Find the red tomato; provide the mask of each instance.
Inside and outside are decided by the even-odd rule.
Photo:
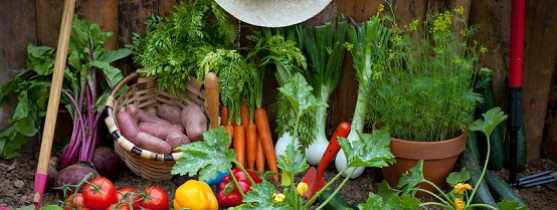
[[[94,210],[101,209],[105,209],[112,204],[117,202],[116,191],[113,183],[109,180],[103,177],[99,177],[94,179],[89,183],[84,186],[83,191],[83,195],[86,206]]]
[[[69,194],[71,195],[67,197],[66,201],[66,205],[64,205],[64,210],[76,209],[81,207],[85,207],[84,202],[83,194],[81,193],[77,193],[74,199],[74,194]]]
[[[141,197],[134,188],[128,187],[126,187],[119,190],[118,189],[117,198],[118,202],[129,204],[132,198],[134,199],[134,201],[132,205],[134,210],[139,209],[139,205]]]
[[[114,203],[116,204],[111,204],[110,206],[105,209],[107,210],[130,210],[128,204],[120,203],[121,204]]]
[[[141,207],[146,208],[144,209],[159,210],[164,210],[168,209],[169,203],[168,197],[166,193],[163,189],[160,188],[155,186],[152,186],[145,189],[144,192],[145,193],[147,197],[141,201]]]

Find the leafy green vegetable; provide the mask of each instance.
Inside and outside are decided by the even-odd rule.
[[[502,112],[500,107],[495,107],[482,114],[484,120],[480,119],[472,123],[469,127],[470,130],[475,131],[479,131],[483,133],[487,136],[490,136],[494,128],[500,123],[506,119],[507,119],[507,116]]]
[[[195,176],[199,173],[199,179],[204,180],[213,179],[218,176],[219,171],[227,171],[232,167],[232,163],[236,158],[236,154],[232,149],[228,149],[228,146],[231,142],[228,134],[223,127],[219,127],[218,129],[210,130],[203,134],[203,141],[199,141],[177,147],[179,148],[177,149],[183,151],[183,157],[177,160],[171,171],[172,174]]]
[[[312,87],[308,85],[308,84],[302,75],[297,72],[285,85],[279,88],[279,91],[287,98],[295,112],[297,117],[299,117],[303,115],[309,111],[322,107],[327,107],[327,103],[317,102],[315,97],[311,94],[312,90]]]
[[[282,169],[281,170],[286,172],[290,174],[291,177],[295,177],[298,174],[306,171],[309,166],[306,161],[305,157],[303,157],[299,160],[297,160],[297,157],[301,156],[301,152],[295,148],[294,144],[289,144],[285,152],[286,157],[282,155],[278,157],[278,167]]]
[[[460,172],[453,172],[446,178],[446,182],[452,187],[459,183],[463,183],[469,180],[470,180],[470,173],[464,168],[462,168]]]
[[[161,90],[184,93],[186,85],[184,81],[198,77],[202,77],[202,75],[195,75],[199,68],[200,63],[204,58],[207,53],[213,52],[217,49],[230,49],[235,38],[236,33],[234,25],[228,22],[228,14],[212,0],[183,1],[176,9],[163,23],[162,18],[152,18],[148,25],[154,27],[152,31],[145,32],[143,36],[136,36],[133,46],[128,46],[133,49],[135,55],[134,60],[137,64],[144,67],[144,70],[138,71],[145,76],[158,78],[157,84]]]
[[[274,202],[274,195],[276,190],[272,184],[265,180],[263,180],[261,184],[253,185],[250,190],[243,199],[246,204],[241,205],[234,208],[235,209],[261,209],[282,210],[292,209],[283,202]]]
[[[387,207],[390,209],[411,210],[414,210],[419,208],[420,201],[416,198],[408,194],[403,194],[399,196],[394,196],[390,198],[387,202]]]
[[[379,168],[388,166],[388,163],[395,163],[395,156],[390,151],[390,137],[388,131],[384,130],[376,130],[371,134],[367,134],[358,132],[359,140],[351,142],[344,138],[338,138],[338,141],[346,156],[347,157],[348,167],[375,167]]]
[[[423,166],[424,162],[425,161],[421,160],[417,163],[417,165],[410,169],[410,171],[403,174],[402,175],[398,183],[397,187],[402,188],[405,194],[410,193],[413,189],[416,186],[420,183],[425,181],[426,180],[424,176],[423,175]]]
[[[500,210],[525,210],[530,209],[526,206],[520,206],[520,204],[518,202],[514,201],[510,201],[506,199],[505,199],[502,201],[497,203]]]
[[[384,210],[391,209],[384,204],[383,199],[381,196],[374,194],[371,192],[370,191],[368,198],[365,203],[362,203],[358,205],[358,208],[361,209],[371,209]]]

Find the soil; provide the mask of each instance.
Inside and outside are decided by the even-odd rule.
[[[0,159],[0,207],[4,206],[16,208],[31,205],[32,203],[33,184],[39,150],[38,147],[33,147],[30,145],[38,145],[36,141],[24,146],[21,151],[21,156],[15,159],[7,160]],[[376,192],[378,183],[382,180],[380,170],[376,169],[368,168],[363,175],[356,179],[348,182],[340,192],[341,197],[350,203],[366,200],[369,192]],[[149,186],[155,185],[164,189],[168,194],[170,201],[173,201],[175,189],[188,179],[185,177],[176,177],[169,181],[164,181],[156,182],[143,179],[134,174],[125,167],[120,167],[122,168],[118,175],[112,179],[117,189],[128,186],[141,190]],[[557,209],[557,182],[552,183],[526,189],[521,189],[517,190],[527,204],[532,209]],[[547,159],[539,159],[530,162],[524,172],[518,174],[517,177],[522,177],[528,175],[537,173],[548,170],[557,170],[557,163]],[[47,191],[44,195],[43,200],[43,205],[58,204],[61,198],[51,191]],[[330,180],[336,173],[333,163],[325,173],[325,179]],[[497,172],[498,175],[506,179],[508,173],[505,169]],[[337,181],[333,186],[336,187],[341,181]],[[299,179],[304,175],[302,174],[295,178]]]

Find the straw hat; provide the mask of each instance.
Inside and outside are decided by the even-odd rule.
[[[223,9],[241,21],[254,25],[268,27],[284,27],[302,22],[314,16],[325,8],[332,0],[215,0]]]

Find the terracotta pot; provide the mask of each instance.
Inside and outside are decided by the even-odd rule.
[[[464,151],[466,142],[466,133],[464,132],[459,136],[449,140],[430,142],[418,142],[391,138],[390,148],[392,153],[396,156],[396,163],[387,167],[382,168],[383,176],[391,187],[396,187],[401,176],[404,173],[416,165],[419,160],[424,160],[423,173],[426,179],[436,184],[441,189],[446,189],[446,177],[451,173],[460,154]],[[432,192],[437,193],[432,186],[424,184],[419,185],[422,189],[426,189]],[[419,192],[416,196],[423,197],[427,196],[427,194]]]

